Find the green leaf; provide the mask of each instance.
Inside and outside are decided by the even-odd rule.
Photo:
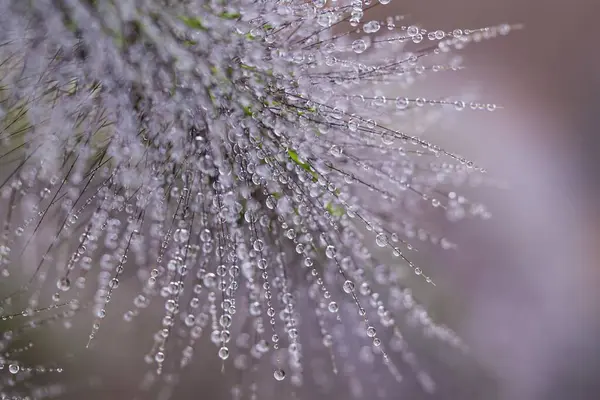
[[[288,149],[288,154],[291,160],[301,167],[302,168],[309,172],[313,177],[313,181],[316,182],[318,179],[318,175],[311,166],[307,163],[300,160],[298,155],[296,151],[292,149]]]
[[[344,215],[345,214],[345,210],[343,206],[333,206],[331,202],[330,202],[326,204],[325,208],[332,216],[336,217],[340,217]]]
[[[207,29],[203,24],[199,17],[194,17],[180,16],[179,19],[187,26],[192,29],[207,31]]]
[[[241,17],[241,14],[238,12],[224,12],[220,14],[219,13],[219,17],[230,20],[237,19]]]

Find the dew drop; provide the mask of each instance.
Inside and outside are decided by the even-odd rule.
[[[413,37],[419,34],[419,28],[416,26],[413,25],[408,27],[407,32],[408,36]]]
[[[396,100],[396,108],[400,110],[404,110],[404,109],[408,108],[408,107],[410,103],[409,99],[405,97],[397,97]]]
[[[330,245],[326,247],[326,254],[327,258],[331,258],[330,259],[334,258],[336,254],[336,250],[334,246]]]
[[[344,292],[348,293],[348,294],[354,291],[354,288],[355,286],[353,282],[349,280],[346,280],[343,285],[343,288]]]
[[[360,54],[364,52],[367,48],[367,46],[366,42],[362,39],[358,39],[352,42],[352,49],[355,53]]]
[[[216,287],[217,282],[216,275],[213,273],[209,273],[211,272],[204,274],[203,280],[204,286],[210,289]]]
[[[363,29],[365,33],[375,33],[379,31],[380,29],[380,23],[377,21],[373,20],[373,21],[368,22],[363,25]]]
[[[334,313],[338,312],[339,308],[338,304],[334,301],[331,301],[328,306],[328,310],[333,313]]]
[[[281,381],[284,380],[285,376],[285,371],[281,369],[278,369],[274,371],[274,377],[277,381]]]
[[[223,360],[226,360],[229,356],[229,351],[227,347],[221,347],[218,352],[218,356]]]
[[[57,288],[62,291],[67,291],[69,290],[71,285],[70,280],[66,277],[64,277],[57,281]]]
[[[374,327],[370,326],[367,329],[367,336],[371,338],[375,337],[376,333],[376,331]]]

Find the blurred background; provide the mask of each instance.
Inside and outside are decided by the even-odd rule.
[[[425,27],[478,27],[505,22],[525,24],[523,29],[503,38],[468,47],[464,53],[466,70],[447,80],[454,87],[473,82],[477,83],[481,100],[501,104],[506,108],[493,113],[463,113],[447,138],[447,144],[464,146],[458,149],[486,166],[492,174],[510,184],[508,190],[486,195],[494,218],[484,224],[461,224],[452,228],[452,237],[458,242],[459,250],[454,254],[440,253],[433,276],[448,286],[443,292],[454,294],[439,299],[447,313],[459,319],[459,331],[497,380],[500,399],[596,399],[600,397],[600,304],[597,288],[600,278],[597,260],[599,237],[597,205],[599,189],[597,153],[600,97],[600,55],[595,50],[600,33],[596,20],[600,7],[600,2],[588,0],[558,1],[423,0],[392,2],[399,12],[412,14]]]

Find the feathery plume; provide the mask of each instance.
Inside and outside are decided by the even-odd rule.
[[[490,217],[486,208],[456,193],[455,187],[480,182],[485,171],[470,161],[425,139],[426,129],[448,110],[495,110],[497,105],[407,95],[422,76],[461,69],[451,52],[472,42],[507,34],[514,26],[429,31],[391,15],[383,21],[368,18],[371,8],[385,7],[391,0],[237,1],[153,0],[6,0],[0,4],[0,176],[1,214],[0,267],[3,278],[17,287],[2,296],[6,319],[13,309],[25,309],[20,319],[51,311],[43,321],[57,320],[69,327],[77,314],[91,311],[93,318],[86,344],[92,348],[102,333],[122,281],[136,281],[137,290],[121,318],[132,324],[152,303],[163,305],[162,317],[145,360],[152,366],[142,388],[171,385],[159,377],[176,375],[190,364],[201,341],[211,342],[220,360],[219,369],[245,372],[229,376],[232,398],[259,398],[263,386],[284,385],[294,397],[307,382],[327,389],[335,374],[347,381],[349,394],[361,399],[375,383],[364,377],[353,353],[387,379],[401,381],[407,368],[427,393],[435,390],[435,382],[419,364],[403,335],[404,318],[428,335],[461,349],[465,346],[450,328],[436,324],[403,284],[398,266],[380,264],[370,244],[386,249],[429,284],[434,280],[410,259],[419,241],[428,241],[450,250],[454,243],[420,227],[420,217],[435,208],[454,221],[470,217]],[[27,384],[6,395],[28,396]],[[39,389],[34,398],[51,396]]]

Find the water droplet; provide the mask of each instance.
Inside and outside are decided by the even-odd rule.
[[[419,34],[419,28],[416,26],[413,25],[408,27],[407,32],[408,36],[413,37]]]
[[[204,275],[203,279],[203,283],[205,287],[211,289],[216,287],[217,282],[216,275],[213,273],[208,272]]]
[[[408,107],[410,103],[409,99],[405,97],[397,97],[396,100],[396,108],[400,110],[404,110],[404,109],[408,108]]]
[[[375,337],[376,333],[376,331],[374,327],[370,326],[367,329],[367,336],[371,338]]]
[[[375,33],[380,30],[380,23],[377,21],[373,20],[368,22],[363,25],[363,29],[365,33]]]
[[[253,246],[254,250],[258,251],[262,251],[264,247],[264,244],[262,240],[258,239],[256,241],[255,239]]]
[[[367,48],[367,43],[362,39],[358,39],[352,42],[352,49],[355,53],[360,54],[364,52]]]
[[[223,360],[226,360],[229,356],[229,351],[227,347],[221,347],[218,352],[218,356]]]
[[[188,241],[190,234],[189,236],[189,231],[185,229],[177,229],[174,234],[173,237],[174,241],[178,243],[184,243]]]
[[[455,109],[459,111],[464,110],[464,109],[466,106],[465,102],[461,101],[455,101],[454,103]]]
[[[281,381],[284,380],[285,376],[286,375],[284,370],[280,369],[278,369],[274,371],[274,377],[277,381]]]
[[[334,301],[331,301],[328,306],[328,310],[333,313],[334,313],[338,312],[339,308],[338,304]]]
[[[343,285],[343,288],[344,292],[348,293],[348,294],[354,291],[354,288],[355,286],[353,282],[349,280],[346,280]]]
[[[57,281],[57,288],[62,291],[67,291],[69,290],[71,285],[70,280],[66,277],[64,277]]]

